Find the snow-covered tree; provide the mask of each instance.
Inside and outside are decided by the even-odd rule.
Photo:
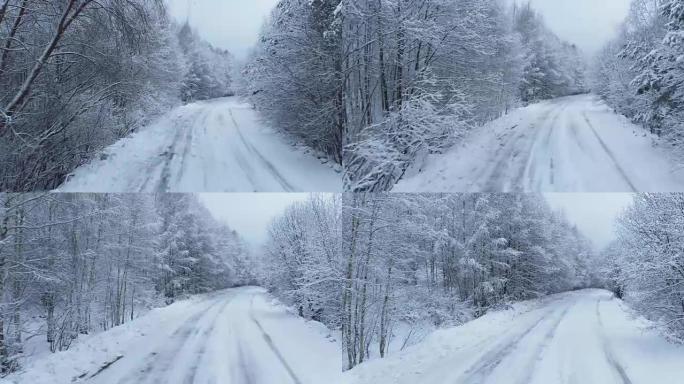
[[[684,94],[681,89],[684,81],[684,67],[681,62],[684,55],[684,2],[675,0],[663,1],[660,12],[665,22],[665,35],[660,43],[644,56],[639,57],[639,67],[642,71],[634,78],[633,82],[637,89],[637,93],[651,93],[647,123],[660,134],[664,133],[679,146],[681,144],[684,116]]]
[[[606,45],[596,58],[593,68],[593,90],[597,93],[613,108],[655,134],[663,137],[671,143],[678,146],[680,142],[682,117],[680,111],[677,81],[680,68],[677,51],[680,47],[677,37],[681,22],[678,12],[681,8],[681,2],[665,0],[633,0],[629,14],[622,26],[618,37]]]
[[[619,218],[618,229],[619,240],[613,249],[613,255],[617,249],[618,257],[606,264],[611,270],[608,282],[643,314],[657,323],[670,338],[680,341],[684,340],[684,231],[684,194],[638,194],[632,206]]]
[[[268,254],[264,261],[264,276],[270,288],[289,303],[296,307],[300,315],[330,324],[337,322],[339,293],[338,288],[341,278],[338,262],[340,258],[341,229],[340,220],[341,209],[339,197],[316,196],[303,203],[296,203],[287,210],[284,215],[273,222],[270,229],[270,240],[267,247]]]
[[[343,91],[344,75],[342,65],[341,20],[345,17],[339,10],[341,0],[282,0],[276,6],[269,21],[263,28],[260,39],[244,71],[247,82],[246,91],[261,112],[278,128],[339,164],[342,162],[342,145],[345,122],[345,107]]]

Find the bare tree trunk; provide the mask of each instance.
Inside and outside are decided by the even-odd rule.
[[[133,285],[131,290],[130,315],[130,320],[133,321],[134,319],[134,307],[135,289],[135,285]]]
[[[385,63],[384,44],[384,33],[382,25],[382,18],[380,13],[383,7],[382,0],[377,1],[378,6],[377,13],[378,35],[379,57],[379,64],[380,76],[381,88],[382,108],[385,114],[389,109],[389,99],[388,92],[389,92],[387,83]]]
[[[13,303],[12,308],[12,328],[13,332],[11,336],[12,355],[17,355],[23,351],[22,338],[21,308],[23,300],[23,288],[22,273],[15,273],[12,282],[12,299]],[[23,228],[24,222],[24,209],[20,207],[15,211],[15,226],[16,226],[14,238],[15,248],[15,254],[12,267],[17,272],[24,269],[24,232]],[[12,370],[16,369],[16,361],[12,361]]]
[[[7,365],[8,353],[5,335],[5,323],[4,321],[6,314],[2,307],[0,307],[0,373],[6,373],[8,369]],[[0,245],[6,240],[8,232],[9,224],[10,198],[8,195],[5,195],[4,210],[1,224],[0,225]],[[8,275],[8,265],[6,257],[4,253],[0,252],[0,300],[4,297],[6,283]]]
[[[352,209],[350,231],[350,243],[349,256],[347,259],[347,266],[345,276],[345,285],[343,293],[342,304],[344,318],[342,323],[343,343],[346,349],[347,355],[347,369],[354,368],[356,359],[354,351],[352,335],[352,323],[353,319],[352,314],[352,310],[354,270],[354,264],[356,263],[357,241],[359,226],[359,219],[354,209],[357,208],[357,199],[359,195],[353,194],[351,198],[353,199],[351,205]]]
[[[405,45],[405,36],[403,26],[398,26],[397,39],[397,45],[396,68],[396,75],[395,79],[396,83],[396,89],[395,100],[397,104],[397,110],[400,111],[403,103],[403,95],[404,69],[403,65]],[[402,7],[401,8],[402,0],[398,0],[397,5],[397,20],[401,23],[402,15],[401,17]]]
[[[386,287],[381,312],[380,327],[379,348],[379,352],[382,359],[385,355],[388,341],[389,325],[390,321],[389,316],[389,303],[391,294],[392,284],[391,286],[392,272],[392,263],[390,259],[390,263],[388,267]]]
[[[366,255],[363,267],[363,271],[361,297],[360,309],[357,323],[359,326],[359,336],[358,345],[359,353],[358,364],[362,363],[365,359],[366,333],[365,325],[366,319],[367,297],[370,264],[373,248],[373,243],[375,228],[375,222],[377,218],[377,201],[372,200],[371,204],[373,204],[371,216],[369,224],[368,242],[366,251]]]
[[[51,284],[44,294],[43,301],[46,311],[47,334],[46,335],[47,341],[50,346],[51,353],[56,351],[55,337],[56,327],[54,315],[55,305],[55,295],[54,288]],[[54,271],[56,261],[53,241],[53,228],[50,224],[48,228],[48,237],[47,241],[49,245],[49,250],[47,266],[48,271]],[[54,218],[54,213],[55,203],[51,201],[48,206],[48,222],[52,222]]]

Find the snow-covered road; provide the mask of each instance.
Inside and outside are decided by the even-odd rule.
[[[357,384],[413,383],[436,384],[446,383],[463,384],[630,384],[678,383],[684,375],[684,348],[667,342],[647,329],[647,324],[631,317],[621,301],[613,298],[611,293],[603,290],[585,290],[557,295],[540,300],[516,305],[515,309],[490,314],[457,328],[439,331],[423,342],[386,359],[361,365],[347,374],[349,382]]]
[[[33,362],[22,375],[14,377],[11,382],[24,384],[63,383],[112,384],[150,384],[154,383],[177,384],[301,384],[327,382],[340,373],[338,344],[330,338],[325,327],[318,323],[305,321],[289,313],[260,288],[247,287],[224,291],[177,303],[169,307],[156,310],[132,322],[85,340],[66,352],[51,355]]]
[[[395,191],[456,192],[613,192],[667,192],[684,191],[684,171],[668,158],[667,151],[654,145],[655,140],[642,129],[630,123],[625,117],[615,114],[594,95],[580,95],[551,100],[515,110],[508,115],[473,131],[460,145],[445,154],[429,157],[419,173],[408,176],[396,186]]]
[[[58,190],[62,192],[293,192],[336,192],[342,189],[342,175],[311,155],[285,142],[284,138],[265,125],[250,105],[235,97],[231,97],[189,104],[175,109],[149,126],[107,148],[99,158],[77,169]]]

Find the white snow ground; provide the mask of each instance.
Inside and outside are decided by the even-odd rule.
[[[336,192],[342,190],[342,177],[339,170],[299,148],[285,142],[283,137],[264,124],[250,105],[235,97],[230,97],[195,103],[176,108],[152,124],[106,148],[99,158],[75,170],[66,183],[59,188],[59,192]]]
[[[578,95],[543,102],[515,110],[508,115],[473,131],[461,144],[443,155],[429,156],[425,163],[413,168],[421,170],[399,182],[394,190],[398,192],[655,192],[684,192],[684,169],[675,165],[666,149],[657,147],[659,140],[611,110],[594,95]]]
[[[142,384],[153,383],[176,384],[301,384],[330,382],[337,379],[341,371],[339,345],[322,324],[298,318],[268,296],[262,288],[246,287],[227,290],[182,301],[167,307],[155,310],[127,324],[79,341],[70,350],[30,361],[22,373],[6,378],[7,382],[19,384],[60,384],[77,383],[100,384]]]
[[[684,347],[669,343],[654,333],[647,321],[632,316],[621,300],[615,299],[610,292],[602,290],[584,290],[555,295],[542,299],[516,304],[512,309],[488,314],[481,318],[458,327],[435,332],[423,342],[387,358],[362,364],[344,375],[344,382],[356,384],[444,384],[632,384],[681,383],[684,376]]]

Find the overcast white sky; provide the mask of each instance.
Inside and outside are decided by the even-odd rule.
[[[283,213],[288,206],[297,201],[306,201],[311,194],[302,193],[216,193],[214,194],[200,194],[199,198],[209,209],[215,218],[226,223],[235,230],[251,245],[256,248],[264,244],[268,237],[268,228],[272,220]]]
[[[588,55],[592,55],[598,52],[602,46],[610,40],[615,35],[617,28],[626,17],[628,13],[631,0],[529,0],[534,8],[542,14],[547,25],[562,39],[577,45]],[[508,0],[523,3],[528,0]]]
[[[189,16],[191,25],[197,29],[202,36],[214,45],[228,50],[239,59],[244,59],[251,48],[257,40],[259,32],[263,23],[279,0],[167,0],[171,14],[180,21],[184,21]]]
[[[590,238],[597,248],[602,248],[607,245],[615,238],[614,226],[616,217],[633,201],[634,194],[626,193],[552,193],[544,195],[551,206],[555,209],[564,211],[566,216],[569,221],[576,224],[580,231]]]

